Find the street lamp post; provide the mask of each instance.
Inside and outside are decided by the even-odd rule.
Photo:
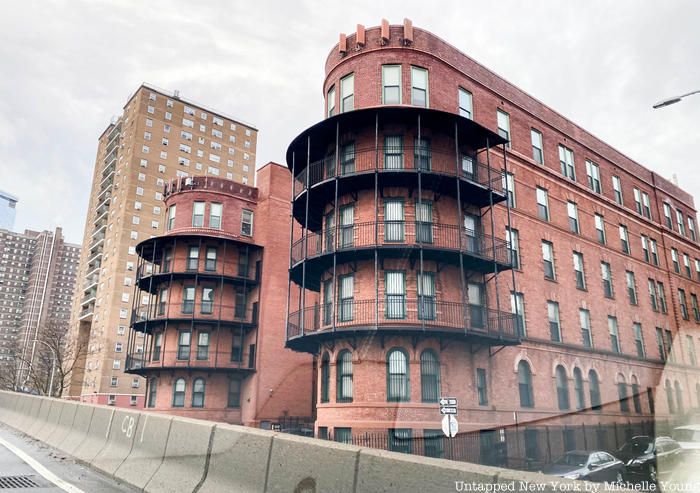
[[[665,99],[653,105],[653,108],[656,109],[674,104],[681,101],[684,98],[688,96],[700,93],[700,90],[696,90],[679,96],[677,96]]]
[[[31,342],[33,343],[32,354],[35,354],[35,349],[36,343],[43,344],[51,350],[52,354],[52,369],[50,378],[49,389],[49,395],[51,398],[53,391],[53,384],[55,373],[57,361],[57,356],[56,352],[54,348],[44,341],[37,339],[33,339]],[[27,376],[22,384],[24,388],[31,372],[33,362],[33,358],[29,361],[29,366],[27,370]]]

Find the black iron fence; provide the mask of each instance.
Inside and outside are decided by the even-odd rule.
[[[458,461],[532,471],[536,471],[571,450],[603,450],[614,454],[626,442],[635,436],[669,436],[673,426],[670,421],[644,421],[635,423],[612,423],[608,424],[559,426],[547,425],[501,428],[460,433],[454,438],[446,438],[440,430],[422,430],[421,436],[414,436],[416,430],[403,429],[391,430],[386,433],[369,433],[319,438],[331,438],[358,446],[448,459]]]
[[[404,296],[393,296],[387,299],[367,300],[345,299],[336,304],[331,303],[311,306],[289,314],[288,321],[288,339],[331,330],[349,330],[377,326],[379,330],[414,330],[423,328],[438,330],[446,330],[479,336],[515,340],[519,339],[515,314],[476,305],[464,304],[460,302],[438,300],[431,296],[422,296],[415,300]]]
[[[457,251],[492,262],[508,265],[511,263],[511,252],[509,243],[504,240],[453,225],[421,221],[397,221],[388,221],[356,223],[327,228],[318,233],[310,231],[292,245],[292,264],[297,263],[306,257],[346,250],[383,246],[419,246]]]
[[[338,159],[332,154],[312,163],[295,176],[294,193],[295,198],[308,187],[337,176],[345,176],[378,170],[383,172],[402,171],[419,171],[452,176],[457,176],[499,192],[503,191],[502,173],[486,164],[478,162],[475,157],[460,152],[457,162],[454,149],[425,146],[382,146],[377,149],[373,148],[341,153]]]

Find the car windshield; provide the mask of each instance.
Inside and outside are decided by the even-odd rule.
[[[686,429],[675,429],[673,432],[673,439],[680,442],[700,442],[700,430]]]
[[[555,462],[556,465],[567,465],[579,467],[582,467],[586,465],[588,461],[588,454],[572,453],[567,453]]]
[[[626,443],[620,448],[620,452],[628,454],[644,454],[651,453],[653,449],[653,443],[650,439],[646,438],[641,438],[639,439],[635,439],[631,441]]]

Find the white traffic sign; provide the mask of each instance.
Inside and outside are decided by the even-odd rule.
[[[447,437],[451,438],[455,436],[458,432],[458,428],[459,428],[457,419],[452,415],[445,415],[442,420],[442,430]]]
[[[457,405],[457,399],[454,397],[441,397],[439,400],[439,404],[442,408],[442,406],[456,407]]]
[[[443,415],[456,415],[457,413],[457,408],[455,407],[441,407],[439,412]]]

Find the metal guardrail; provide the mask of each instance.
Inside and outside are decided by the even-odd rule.
[[[465,335],[471,335],[511,340],[515,341],[519,339],[516,318],[514,314],[478,305],[471,305],[458,302],[437,300],[433,297],[424,297],[420,299],[410,299],[394,296],[388,299],[374,300],[343,300],[336,304],[321,304],[307,307],[289,314],[287,340],[299,337],[333,331],[334,323],[336,331],[373,328],[378,323],[377,329],[390,331],[419,329],[461,332]]]
[[[199,301],[192,301],[166,302],[162,303],[155,301],[132,312],[131,324],[156,321],[164,321],[168,319],[190,319],[198,321],[219,321],[230,323],[257,324],[258,318],[258,302],[251,303],[246,306],[232,305],[197,300]]]
[[[429,147],[400,146],[402,147],[385,147],[357,150],[351,153],[341,154],[339,159],[333,154],[312,163],[295,176],[294,191],[295,198],[309,187],[328,179],[338,176],[346,176],[378,170],[383,172],[400,171],[419,171],[462,178],[498,192],[503,193],[502,172],[480,162],[475,158],[461,153],[459,157],[460,167],[458,172],[454,149]]]
[[[179,368],[241,370],[255,370],[255,361],[250,361],[250,353],[242,351],[232,359],[231,351],[216,350],[216,339],[210,339],[211,344],[207,347],[197,345],[197,340],[193,336],[192,345],[180,349],[157,352],[155,348],[150,349],[149,354],[139,353],[127,355],[127,370],[146,370]]]
[[[292,264],[298,263],[306,257],[353,249],[384,246],[395,246],[400,245],[453,250],[494,262],[511,265],[511,252],[509,243],[502,239],[464,229],[454,225],[414,221],[373,221],[326,229],[318,233],[309,231],[292,245]]]

